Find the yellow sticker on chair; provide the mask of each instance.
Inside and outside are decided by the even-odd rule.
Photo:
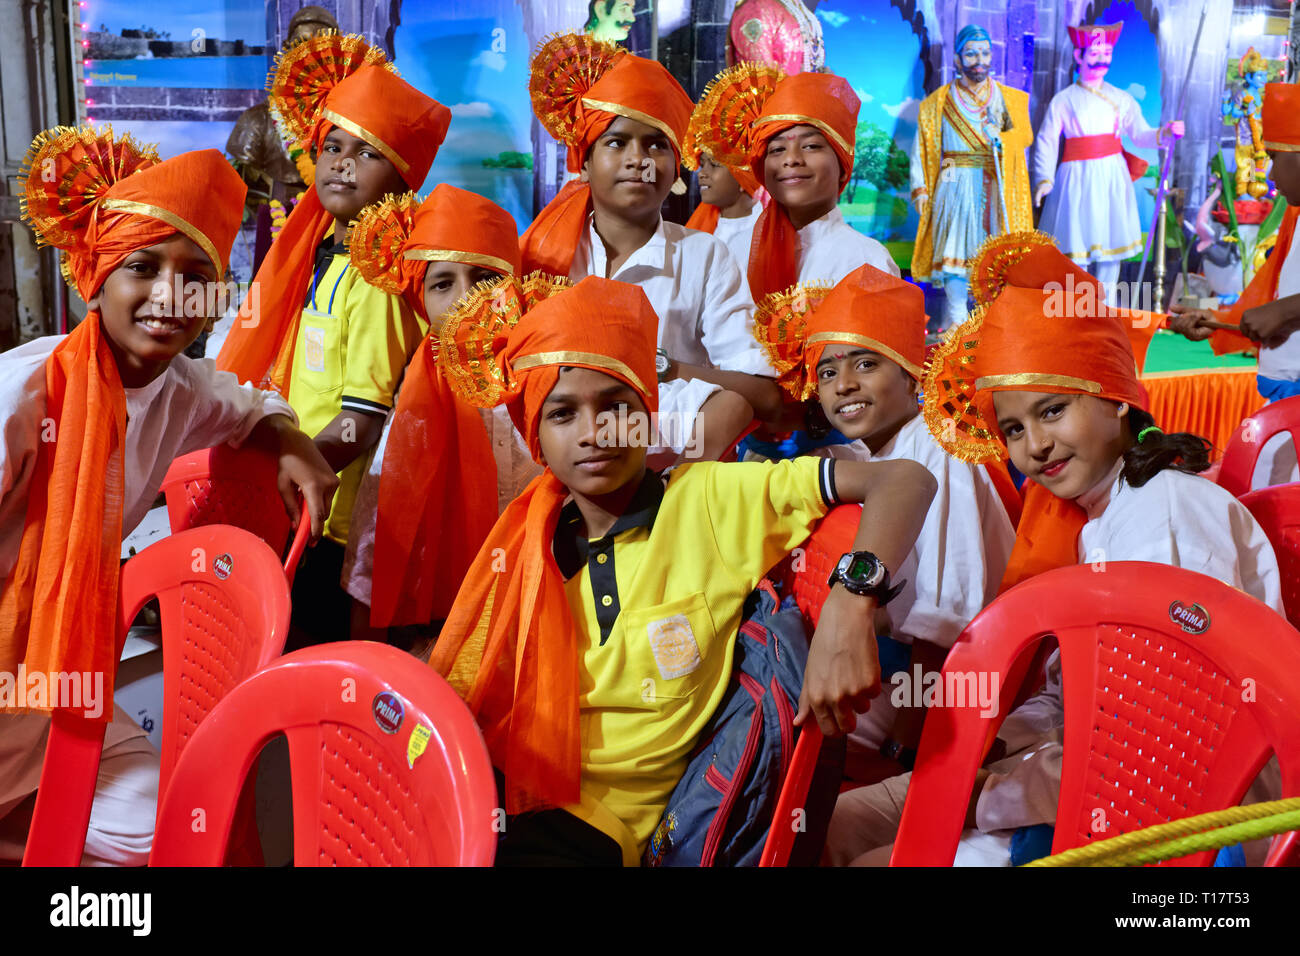
[[[647,627],[649,642],[662,678],[668,681],[688,675],[698,668],[701,662],[700,652],[688,618],[684,615],[674,615],[663,619],[649,623]]]

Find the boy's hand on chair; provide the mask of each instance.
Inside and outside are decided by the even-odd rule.
[[[302,432],[286,417],[275,415],[262,419],[277,431],[279,464],[277,480],[279,490],[288,512],[296,526],[301,517],[297,499],[298,492],[303,496],[311,526],[313,541],[320,539],[339,481],[338,476],[330,467],[311,438]]]
[[[880,693],[880,672],[874,627],[875,599],[853,595],[839,587],[832,589],[823,606],[817,629],[812,639],[795,725],[800,727],[811,714],[816,720],[825,736],[838,736],[850,732],[856,724],[856,713],[867,711],[870,699]]]

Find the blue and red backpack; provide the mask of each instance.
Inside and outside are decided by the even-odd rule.
[[[644,853],[644,866],[757,866],[795,747],[797,732],[793,725],[803,681],[809,643],[803,616],[790,600],[783,606],[770,580],[764,579],[746,602],[738,635],[731,683],[719,707],[705,729]],[[799,828],[789,865],[817,865],[843,771],[844,739],[825,741],[800,820],[782,822]]]

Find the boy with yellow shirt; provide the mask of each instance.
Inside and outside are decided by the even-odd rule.
[[[322,541],[304,556],[294,585],[294,633],[286,647],[348,638],[351,601],[340,582],[352,510],[368,452],[378,441],[401,375],[428,326],[400,297],[370,286],[352,267],[344,245],[349,223],[369,204],[422,185],[449,125],[450,111],[400,79],[380,51],[357,37],[324,35],[301,44],[282,57],[271,85],[270,103],[296,137],[315,151],[315,183],[295,208],[255,277],[254,285],[219,356],[218,366],[283,393],[323,456],[339,473],[340,483]]]
[[[936,484],[925,469],[911,462],[796,461],[743,464],[695,463],[679,466],[665,479],[645,469],[650,417],[656,409],[655,318],[642,289],[590,276],[567,290],[562,280],[527,279],[525,290],[509,279],[477,291],[447,317],[441,335],[440,358],[454,390],[480,407],[505,403],[535,458],[547,468],[503,514],[470,568],[430,661],[465,699],[479,721],[502,781],[507,823],[497,855],[501,864],[636,865],[701,732],[727,692],[744,601],[767,571],[802,540],[828,508],[842,500],[865,503],[855,548],[878,575],[845,581],[862,595],[833,587],[811,647],[796,724],[813,716],[828,735],[846,733],[880,685],[871,617],[889,588],[887,568],[901,563],[918,534]]]

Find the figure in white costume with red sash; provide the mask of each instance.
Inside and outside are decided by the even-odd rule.
[[[1034,158],[1035,206],[1044,206],[1038,228],[1055,238],[1060,251],[1101,280],[1112,295],[1119,273],[1120,262],[1142,250],[1143,239],[1133,184],[1145,171],[1148,164],[1123,149],[1122,137],[1126,136],[1138,147],[1157,148],[1169,137],[1178,138],[1184,134],[1184,123],[1175,120],[1158,129],[1147,126],[1135,97],[1103,81],[1123,24],[1069,27],[1079,80],[1054,95],[1037,134]]]

